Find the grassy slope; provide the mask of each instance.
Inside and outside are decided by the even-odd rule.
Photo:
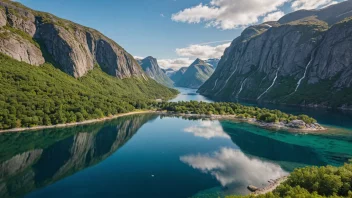
[[[98,66],[86,76],[79,79],[76,79],[47,63],[40,67],[31,66],[25,63],[16,61],[4,55],[0,55],[0,129],[41,125],[47,125],[79,121],[106,116],[114,114],[132,111],[138,108],[145,108],[148,101],[160,98],[169,98],[177,94],[177,91],[165,87],[150,79],[147,81],[141,78],[134,78],[121,80],[108,75],[100,70]]]

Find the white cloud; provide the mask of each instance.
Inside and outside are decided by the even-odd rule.
[[[270,13],[266,15],[263,19],[263,22],[273,21],[277,21],[282,17],[286,14],[285,13],[281,11],[275,11],[277,12]]]
[[[189,47],[183,48],[178,48],[176,49],[176,53],[180,56],[194,58],[198,58],[206,60],[206,59],[215,58],[219,58],[223,55],[226,48],[230,46],[231,43],[224,43],[226,44],[216,45],[218,46],[202,45],[198,44],[187,46]]]
[[[290,0],[226,0],[211,0],[210,4],[200,4],[191,8],[187,8],[177,13],[172,15],[172,20],[179,22],[194,23],[198,23],[205,22],[207,27],[215,27],[226,30],[227,29],[232,29],[247,26],[251,24],[259,23],[260,18],[265,16],[270,13],[277,11],[284,3]]]
[[[228,42],[228,40],[224,41],[217,41],[200,44],[196,44],[183,48],[178,48],[175,50],[179,58],[171,59],[162,59],[158,60],[158,64],[163,68],[171,68],[175,70],[177,70],[181,68],[182,67],[187,67],[191,65],[197,57],[198,58],[205,60],[212,58],[220,58],[223,54],[226,48],[230,46],[231,43],[227,43],[215,46],[208,45],[206,44],[210,44]]]
[[[196,169],[198,169],[205,173],[208,173],[212,175],[220,182],[222,186],[229,188],[239,188],[246,192],[246,186],[250,185],[261,186],[271,179],[275,179],[279,178],[288,174],[278,165],[268,162],[263,161],[259,159],[247,157],[244,153],[239,150],[228,148],[223,148],[219,151],[212,154],[207,154],[189,155],[180,157],[180,160],[185,163]]]
[[[221,138],[230,139],[230,136],[225,132],[224,131],[219,121],[202,121],[197,124],[196,125],[185,128],[184,131],[188,133],[192,133],[194,136],[199,137],[206,138],[204,139]]]
[[[171,68],[175,70],[177,70],[181,68],[182,67],[187,67],[192,64],[193,60],[194,61],[193,59],[185,58],[178,58],[174,59],[158,59],[158,63],[160,67],[165,68]]]
[[[292,3],[291,7],[293,10],[308,9],[315,9],[325,7],[329,5],[331,5],[339,2],[337,2],[333,0],[294,0]]]
[[[145,58],[145,57],[138,56],[134,56],[134,59],[141,59],[141,60]]]
[[[160,15],[161,17],[165,17],[165,16],[162,12]]]

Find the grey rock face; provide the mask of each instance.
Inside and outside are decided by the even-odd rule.
[[[6,35],[5,38],[3,37],[0,38],[0,53],[6,54],[7,55],[17,60],[25,62],[29,64],[38,66],[44,63],[45,61],[39,48],[29,41],[20,37],[20,36],[10,32],[7,30],[0,30],[0,35],[2,31],[2,34]]]
[[[60,19],[52,15],[35,11],[13,2],[0,2],[0,27],[6,25],[6,20],[10,27],[19,30],[28,35],[23,37],[35,38],[36,41],[40,42],[53,59],[58,65],[62,71],[77,78],[84,76],[89,71],[93,69],[95,64],[99,64],[103,71],[110,75],[120,78],[141,77],[147,79],[142,69],[130,54],[129,54],[120,46],[97,31],[74,23],[66,20]],[[28,64],[38,65],[44,62],[37,57],[29,57],[25,58],[21,53],[27,51],[32,52],[38,52],[31,46],[29,47],[18,42],[11,41],[10,43],[4,40],[2,46],[5,48],[5,45],[17,50],[12,53],[9,49],[0,49],[0,51],[18,60],[27,62]],[[18,55],[16,55],[17,52],[22,52]]]
[[[310,106],[351,107],[352,103],[349,97],[352,93],[351,85],[352,81],[352,58],[350,42],[352,38],[352,21],[348,19],[331,25],[332,18],[340,17],[341,13],[334,17],[335,9],[341,9],[348,6],[352,7],[352,1],[343,2],[342,8],[339,4],[319,11],[329,13],[329,17],[323,18],[321,14],[317,16],[309,16],[309,13],[317,13],[318,11],[301,11],[282,18],[280,21],[289,22],[284,24],[274,23],[268,23],[250,27],[245,30],[240,37],[236,38],[225,52],[214,74],[198,91],[202,94],[220,100],[234,101],[238,99]]]
[[[94,65],[94,60],[91,53],[89,53],[88,45],[82,45],[86,37],[82,35],[81,31],[76,34],[71,34],[69,31],[62,27],[51,24],[43,24],[38,26],[38,31],[36,35],[37,39],[43,42],[47,50],[53,58],[60,66],[63,71],[75,77],[81,77],[85,75],[88,71],[93,69]],[[83,42],[79,42],[79,38],[83,40]]]
[[[6,161],[1,164],[0,165],[0,180],[2,180],[6,178],[24,170],[33,164],[40,157],[42,153],[42,149],[37,149],[39,150],[34,150],[30,151],[17,155]]]
[[[153,79],[159,83],[169,87],[173,87],[173,82],[159,66],[156,59],[150,56],[140,61],[140,64],[143,69],[148,76]]]
[[[327,80],[334,79],[333,86],[334,89],[340,89],[347,88],[351,87],[352,83],[352,48],[351,44],[352,34],[352,21],[347,22],[339,23],[330,28],[326,33],[317,50],[314,58],[314,62],[312,63],[312,67],[308,74],[309,84],[313,84],[317,83],[322,80]]]
[[[7,21],[5,10],[1,9],[0,10],[0,27],[2,27],[6,25]]]
[[[26,33],[33,37],[36,31],[35,18],[35,17],[30,9],[26,9],[23,7],[19,7],[15,5],[17,4],[12,4],[8,2],[0,2],[0,9],[5,10],[7,21],[10,26],[15,28],[21,30]]]

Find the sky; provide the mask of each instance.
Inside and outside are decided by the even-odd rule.
[[[318,9],[344,0],[16,0],[32,9],[51,13],[57,16],[98,30],[115,41],[131,54],[139,58],[150,56],[157,58],[160,66],[164,68],[172,68],[177,69],[181,67],[188,66],[197,58],[205,59],[214,58],[220,58],[233,39],[240,35],[244,28],[267,21],[277,20],[285,14],[301,9]]]

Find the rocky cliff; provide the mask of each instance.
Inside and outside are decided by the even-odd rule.
[[[190,65],[178,81],[175,82],[176,86],[182,87],[193,88],[198,88],[213,74],[214,70],[214,69],[211,65],[200,59],[197,59]]]
[[[143,71],[134,58],[121,47],[113,41],[94,29],[82,26],[47,13],[40,12],[29,9],[18,3],[5,0],[0,0],[0,52],[5,54],[17,60],[22,61],[37,66],[42,64],[46,61],[53,60],[62,71],[77,78],[84,76],[98,64],[103,71],[111,75],[119,78],[142,77],[146,79]]]
[[[169,87],[173,87],[173,82],[167,75],[159,66],[156,59],[150,56],[140,61],[139,61],[142,68],[148,76],[156,81],[161,84]]]
[[[308,106],[322,106],[346,108],[352,108],[352,90],[351,86],[352,80],[352,52],[351,48],[352,32],[352,7],[352,1],[347,1],[320,10],[304,11],[298,11],[285,16],[277,22],[271,22],[249,27],[237,38],[233,41],[231,45],[225,52],[214,74],[198,91],[202,94],[218,100],[234,101],[238,99]]]

